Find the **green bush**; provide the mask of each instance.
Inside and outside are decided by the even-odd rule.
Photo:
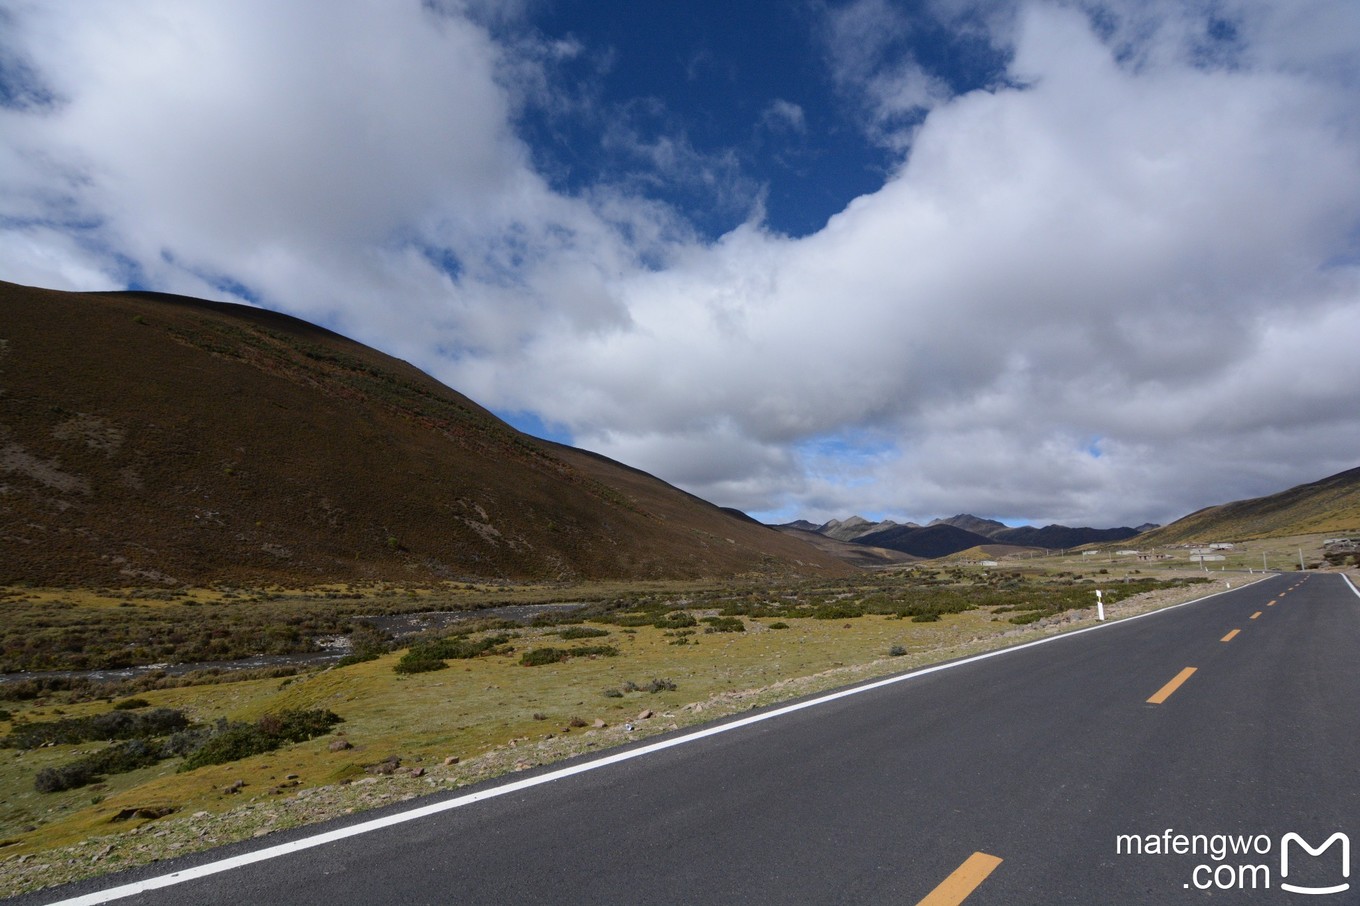
[[[661,629],[681,629],[696,626],[698,622],[694,616],[684,611],[673,611],[653,622],[655,627]]]
[[[13,728],[12,732],[0,741],[0,747],[31,749],[48,743],[59,744],[73,744],[96,740],[117,740],[154,737],[186,728],[189,722],[183,712],[165,707],[142,713],[133,713],[126,711],[112,711],[83,718],[69,718],[56,721],[22,724]]]
[[[777,621],[769,624],[768,628],[774,630],[781,630],[790,628],[789,624],[781,621]]]
[[[1010,618],[1009,622],[1018,625],[1024,625],[1036,622],[1049,614],[1043,611],[1033,611],[1020,614],[1014,617]]]
[[[272,751],[288,743],[301,742],[329,732],[332,727],[344,720],[329,710],[316,709],[312,710],[291,710],[264,715],[253,724],[240,723],[226,724],[203,744],[188,755],[179,770],[186,771],[212,764],[221,764]]]
[[[898,657],[906,655],[908,653],[906,648],[900,645],[894,645],[889,650],[889,656]]]
[[[532,649],[521,656],[520,664],[527,667],[544,665],[566,661],[572,656],[567,650],[551,647]]]
[[[812,614],[813,618],[823,620],[830,620],[856,618],[864,615],[864,609],[860,604],[843,601],[823,605],[814,609]]]
[[[122,700],[113,705],[114,710],[135,710],[148,707],[150,706],[150,702],[144,699],[135,697]]]
[[[350,653],[346,658],[357,658],[353,663],[374,659],[391,650],[391,640],[389,636],[371,623],[361,621],[354,626],[349,635],[350,647]]]
[[[935,612],[928,612],[926,613],[919,613],[911,617],[911,621],[916,623],[937,622],[940,620],[940,614]]]
[[[393,666],[394,671],[400,674],[410,674],[440,670],[447,668],[445,661],[437,657],[427,648],[412,648]]]
[[[703,622],[709,624],[705,629],[705,633],[744,632],[746,628],[742,620],[738,617],[715,617],[704,618]]]
[[[475,658],[483,655],[501,653],[501,647],[512,638],[507,635],[496,635],[473,640],[457,636],[420,643],[412,647],[394,666],[395,673],[416,673],[444,669],[446,660]]]
[[[597,645],[593,646],[577,646],[567,650],[570,657],[587,657],[591,656],[610,657],[614,657],[619,654],[618,649],[612,646],[606,645]]]
[[[78,788],[103,779],[105,775],[123,773],[156,764],[164,757],[161,747],[141,739],[134,739],[111,746],[91,755],[80,758],[64,766],[43,768],[35,777],[35,789],[43,794]]]
[[[579,646],[568,649],[549,647],[534,649],[524,653],[521,657],[520,665],[530,667],[563,662],[573,657],[600,656],[609,657],[618,656],[618,649],[612,646],[600,645],[596,646]]]
[[[607,637],[610,633],[606,630],[585,626],[572,626],[560,631],[558,635],[565,640]]]
[[[251,724],[239,723],[228,726],[226,730],[213,736],[205,743],[186,758],[179,770],[187,771],[208,765],[225,763],[274,750],[279,744]]]

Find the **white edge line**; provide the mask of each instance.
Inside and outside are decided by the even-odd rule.
[[[934,673],[1163,613],[1248,587],[1244,585],[1156,610],[991,651],[874,681],[629,750],[488,789],[266,848],[109,889],[51,903],[47,906],[93,906],[279,857],[527,789],[636,758],[816,706]]]
[[[1350,588],[1351,591],[1358,597],[1360,597],[1360,592],[1351,581],[1348,575],[1344,573],[1340,573],[1342,578]]]

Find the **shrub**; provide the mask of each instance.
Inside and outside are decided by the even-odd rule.
[[[1032,611],[1010,618],[1009,622],[1018,625],[1023,625],[1036,622],[1048,614],[1042,611]]]
[[[477,640],[455,637],[440,639],[430,645],[433,655],[442,659],[469,659],[488,654],[499,653],[498,649],[512,638],[508,635],[500,634],[485,637]]]
[[[550,647],[545,647],[531,650],[523,654],[520,661],[521,665],[527,667],[538,666],[566,661],[572,656],[567,650]]]
[[[940,614],[935,612],[928,612],[926,613],[919,613],[911,617],[911,621],[916,623],[937,622],[940,620]]]
[[[900,645],[894,645],[889,650],[889,656],[898,657],[906,655],[908,653],[906,648]]]
[[[416,647],[409,650],[393,667],[394,671],[400,674],[411,674],[445,669],[448,665],[427,648]]]
[[[35,789],[43,794],[78,788],[100,780],[104,775],[123,773],[156,764],[164,757],[160,747],[139,739],[135,739],[114,745],[60,767],[42,769],[35,778]]]
[[[502,634],[471,640],[457,636],[416,644],[393,666],[397,673],[416,673],[443,669],[447,666],[444,661],[454,659],[468,659],[488,654],[502,653],[501,646],[510,640],[511,636]]]
[[[676,691],[677,687],[675,683],[667,679],[653,679],[646,688],[649,693],[656,694],[662,691]]]
[[[208,765],[225,763],[268,752],[279,747],[253,724],[237,723],[214,735],[186,758],[180,769],[186,771]]]
[[[702,621],[710,625],[705,628],[706,633],[745,632],[745,625],[739,617],[707,617]]]
[[[610,633],[606,630],[585,626],[572,626],[560,631],[558,635],[565,640],[607,637]]]
[[[767,628],[774,630],[788,629],[791,627],[787,623],[780,621],[772,623]]]
[[[618,649],[612,646],[606,645],[598,645],[594,646],[578,646],[568,649],[568,657],[587,657],[591,656],[614,657],[618,655]]]
[[[816,619],[826,620],[845,619],[863,616],[863,607],[858,604],[847,602],[836,602],[823,605],[814,609],[812,616]]]
[[[369,622],[359,622],[354,627],[349,636],[351,652],[347,657],[357,658],[361,660],[372,660],[390,650],[392,641],[388,635]]]
[[[116,710],[134,710],[149,707],[151,702],[141,698],[129,698],[118,702],[112,706]]]
[[[684,611],[673,611],[656,620],[653,625],[661,629],[681,629],[696,626],[698,622],[694,616]]]
[[[579,646],[568,649],[549,647],[534,649],[523,654],[520,661],[522,666],[540,666],[548,664],[563,662],[573,657],[594,656],[601,656],[610,657],[617,656],[618,650],[612,646],[602,645],[598,646]]]
[[[225,763],[272,751],[290,742],[301,742],[326,733],[343,719],[329,710],[317,709],[313,710],[291,710],[264,715],[254,724],[239,723],[219,724],[218,731],[188,755],[179,770],[187,771],[207,765]]]
[[[183,712],[165,707],[142,713],[131,713],[127,711],[112,711],[83,718],[69,718],[56,721],[26,724],[17,727],[0,742],[3,747],[30,749],[49,743],[60,744],[72,744],[95,740],[147,738],[162,735],[184,729],[190,723]]]

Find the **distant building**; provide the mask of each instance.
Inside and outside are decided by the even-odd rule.
[[[1140,554],[1140,551],[1134,550],[1121,550],[1114,552],[1119,556],[1136,556]]]
[[[1087,550],[1082,552],[1082,556],[1091,556],[1098,555],[1102,552],[1098,550]]]
[[[1225,561],[1226,557],[1222,554],[1196,553],[1191,554],[1189,558],[1192,562],[1212,562]]]
[[[1233,550],[1235,546],[1233,543],[1227,543],[1222,542],[1218,543],[1211,543],[1208,547],[1212,550]]]

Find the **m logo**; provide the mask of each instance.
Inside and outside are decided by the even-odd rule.
[[[1281,888],[1290,892],[1304,894],[1329,894],[1343,892],[1349,889],[1349,882],[1329,887],[1308,887],[1289,884],[1282,880],[1289,876],[1290,842],[1295,842],[1311,856],[1319,856],[1337,842],[1341,843],[1341,878],[1349,878],[1350,870],[1350,847],[1348,835],[1338,831],[1327,839],[1320,847],[1314,848],[1297,833],[1289,832],[1281,839]]]

